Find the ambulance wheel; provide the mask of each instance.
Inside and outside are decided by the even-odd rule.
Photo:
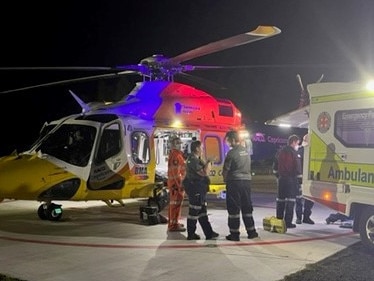
[[[372,207],[366,207],[363,211],[360,218],[359,229],[360,236],[361,240],[365,247],[367,249],[371,252],[374,252],[374,208]]]

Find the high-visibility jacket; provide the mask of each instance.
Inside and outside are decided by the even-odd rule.
[[[177,187],[178,189],[182,189],[182,182],[186,174],[186,170],[185,159],[184,159],[182,151],[176,149],[172,149],[169,155],[168,164],[168,180],[167,182],[168,188]]]

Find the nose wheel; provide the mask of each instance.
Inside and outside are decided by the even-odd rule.
[[[43,220],[58,221],[62,216],[63,211],[62,210],[62,205],[51,203],[44,203],[38,207],[38,214],[39,218]]]

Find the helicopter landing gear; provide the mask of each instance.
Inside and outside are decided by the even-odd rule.
[[[62,217],[62,213],[63,213],[61,205],[52,203],[42,203],[44,204],[40,205],[37,212],[40,219],[44,220],[57,221]]]

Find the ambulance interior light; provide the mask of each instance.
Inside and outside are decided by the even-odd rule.
[[[374,80],[369,80],[366,84],[366,88],[369,92],[370,91],[374,92]]]

